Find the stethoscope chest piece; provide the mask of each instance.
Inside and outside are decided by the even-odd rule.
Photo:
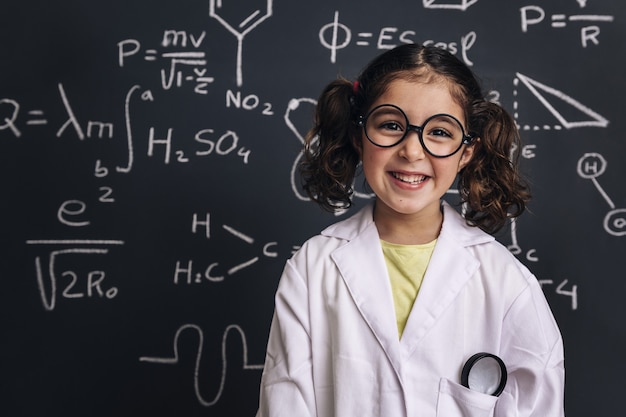
[[[502,360],[497,356],[489,353],[482,352],[476,354],[469,358],[462,369],[461,378],[461,384],[469,389],[493,396],[499,396],[504,389],[507,379],[507,372],[506,367]]]

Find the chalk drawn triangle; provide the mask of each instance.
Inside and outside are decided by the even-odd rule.
[[[561,91],[548,86],[519,73],[515,73],[517,77],[560,123],[567,129],[579,127],[605,127],[610,123],[607,119]],[[590,120],[568,121],[555,107],[554,100],[558,100],[559,104],[567,104],[590,118]],[[549,101],[548,97],[554,101]]]
[[[456,9],[464,11],[474,4],[478,2],[478,0],[456,0],[458,1],[450,0],[423,0],[423,6],[428,9]]]

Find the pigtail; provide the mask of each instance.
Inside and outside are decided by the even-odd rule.
[[[474,144],[474,153],[471,160],[460,173],[458,185],[461,197],[468,205],[465,217],[468,223],[479,227],[489,233],[495,233],[503,227],[508,219],[518,217],[523,213],[530,198],[530,189],[518,170],[517,160],[520,154],[511,155],[514,148],[519,149],[520,141],[519,132],[512,117],[500,106],[485,100],[481,100],[472,104],[470,120],[470,130],[477,133],[479,138]]]
[[[356,169],[359,159],[359,153],[355,139],[358,133],[354,109],[356,96],[353,82],[343,79],[337,79],[329,84],[322,93],[317,103],[313,127],[306,135],[303,161],[300,166],[300,170],[303,188],[311,199],[318,203],[324,209],[332,212],[338,209],[344,209],[350,207],[352,203],[353,185]]]

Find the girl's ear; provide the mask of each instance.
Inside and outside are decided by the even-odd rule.
[[[476,147],[480,141],[480,138],[476,137],[470,145],[466,145],[462,152],[461,157],[459,163],[457,172],[464,168],[471,160],[473,158]]]

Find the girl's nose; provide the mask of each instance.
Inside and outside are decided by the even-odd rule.
[[[425,157],[426,153],[419,139],[418,132],[414,131],[409,133],[405,139],[401,142],[400,146],[399,155],[409,161],[415,161],[421,159]]]

